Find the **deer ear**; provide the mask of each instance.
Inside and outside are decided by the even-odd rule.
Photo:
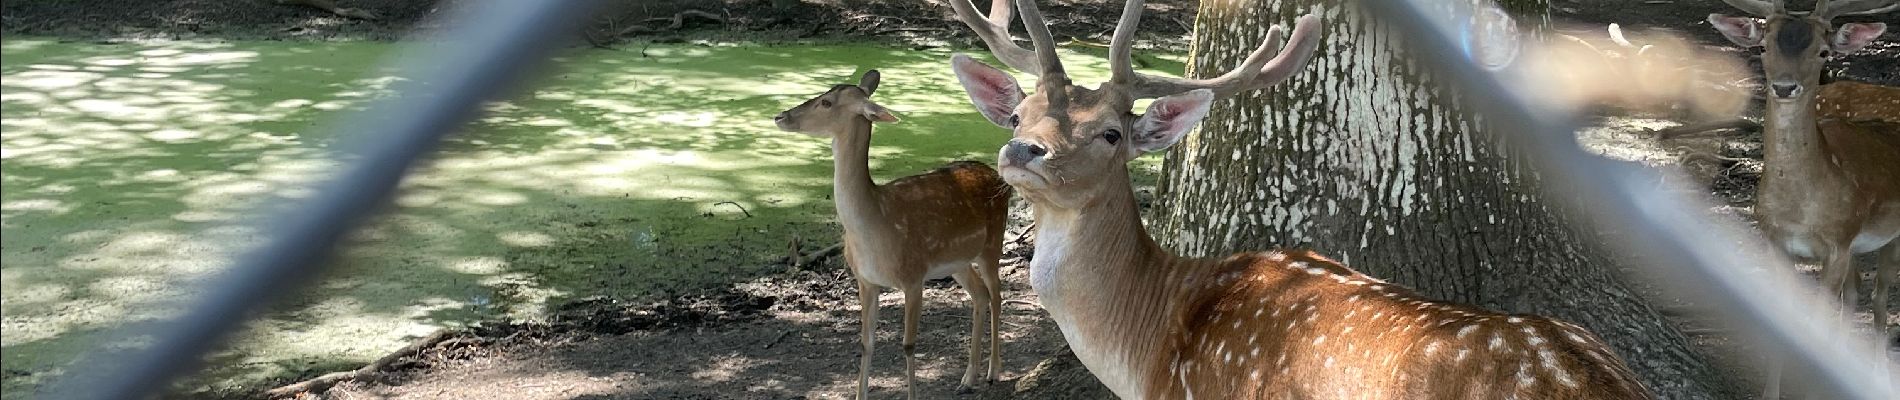
[[[1134,124],[1132,135],[1132,148],[1137,151],[1136,155],[1164,149],[1179,141],[1182,137],[1205,117],[1213,99],[1213,93],[1206,89],[1198,89],[1184,93],[1160,98],[1153,101],[1145,112]]]
[[[1725,37],[1732,42],[1743,47],[1752,47],[1761,46],[1764,33],[1761,25],[1762,21],[1754,18],[1744,17],[1734,17],[1721,14],[1710,14],[1707,19],[1709,23]]]
[[[1848,23],[1840,25],[1831,41],[1831,47],[1835,53],[1842,54],[1854,52],[1868,45],[1885,31],[1886,27],[1885,23]]]
[[[859,88],[865,92],[866,96],[870,96],[874,93],[878,86],[881,78],[881,74],[877,70],[873,69],[867,71],[861,78],[859,85],[858,83]]]
[[[974,106],[988,120],[1001,127],[1014,129],[1008,124],[1009,118],[1025,96],[1015,79],[1007,73],[971,58],[963,54],[955,54],[952,58],[953,71],[969,96]]]
[[[894,123],[900,120],[890,112],[887,108],[872,102],[866,101],[861,104],[860,113],[867,119],[874,122]]]

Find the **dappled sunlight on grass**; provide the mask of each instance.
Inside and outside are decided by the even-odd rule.
[[[124,323],[165,316],[169,305],[189,297],[179,286],[225,265],[230,252],[254,241],[252,230],[237,224],[242,212],[272,196],[298,196],[300,185],[334,167],[319,157],[326,139],[301,132],[321,111],[281,105],[286,101],[338,101],[324,89],[328,82],[344,82],[363,74],[379,49],[357,46],[303,44],[327,50],[321,54],[293,55],[283,43],[244,44],[189,42],[101,45],[12,38],[4,42],[7,56],[0,66],[0,102],[7,112],[0,122],[0,159],[6,172],[0,180],[0,224],[5,230],[0,292],[4,292],[4,359],[7,369],[34,375],[8,374],[5,390],[10,398],[92,346],[105,330]],[[322,65],[303,69],[297,80],[274,75],[288,65]]]
[[[716,47],[655,45],[645,48],[571,53],[532,91],[489,107],[490,114],[446,144],[434,162],[411,175],[388,214],[352,236],[333,274],[257,323],[226,352],[213,357],[208,386],[243,385],[364,363],[430,330],[498,316],[535,317],[552,303],[592,296],[634,296],[695,290],[758,274],[798,236],[812,248],[837,240],[830,197],[829,141],[775,129],[771,116],[873,67],[884,72],[876,100],[898,112],[902,123],[879,125],[870,163],[880,182],[965,158],[990,162],[1008,134],[974,114],[948,68],[949,50],[896,50],[866,45]],[[338,168],[325,147],[336,140],[312,129],[315,122],[387,94],[398,80],[372,68],[390,44],[173,42],[106,45],[5,39],[0,104],[4,104],[0,225],[4,227],[4,360],[8,373],[7,397],[28,391],[120,323],[163,316],[165,304],[188,297],[178,286],[224,266],[232,252],[259,240],[241,218],[253,207],[311,194],[301,185]],[[1079,82],[1099,81],[1106,76],[1100,54],[1065,56]],[[1180,71],[1179,58],[1163,58],[1163,71]]]

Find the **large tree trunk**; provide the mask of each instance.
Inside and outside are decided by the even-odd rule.
[[[1233,67],[1264,37],[1268,27],[1316,9],[1327,23],[1318,56],[1305,73],[1273,89],[1218,103],[1201,128],[1167,155],[1154,231],[1159,239],[1183,255],[1205,256],[1278,247],[1309,247],[1336,257],[1373,276],[1411,286],[1431,296],[1507,311],[1549,315],[1581,324],[1611,342],[1652,389],[1665,398],[1734,398],[1733,384],[1719,375],[1661,315],[1614,273],[1617,263],[1598,244],[1597,235],[1579,229],[1539,196],[1538,179],[1521,160],[1486,137],[1423,66],[1408,59],[1404,43],[1361,14],[1351,0],[1207,0],[1200,8],[1189,75],[1214,76]],[[1544,0],[1505,0],[1522,20],[1543,21],[1547,13]]]

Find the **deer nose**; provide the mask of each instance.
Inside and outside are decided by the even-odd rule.
[[[787,113],[781,112],[774,117],[774,121],[776,122],[780,122],[784,121],[787,117]]]
[[[1005,151],[1005,156],[1011,163],[1020,165],[1029,163],[1035,159],[1047,155],[1047,149],[1042,146],[1024,141],[1016,140],[1010,140],[1006,146]]]
[[[1799,94],[1801,87],[1796,84],[1774,83],[1769,85],[1771,90],[1778,98],[1791,98]]]

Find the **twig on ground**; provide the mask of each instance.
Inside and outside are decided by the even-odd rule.
[[[398,351],[384,356],[369,364],[354,370],[329,373],[307,380],[269,390],[264,393],[265,398],[285,398],[304,393],[320,393],[344,381],[368,379],[383,373],[391,365],[402,358],[416,354],[449,338],[455,332],[449,329],[442,329],[418,339]]]
[[[1654,131],[1658,139],[1672,139],[1687,135],[1731,129],[1761,130],[1761,124],[1745,119],[1737,118],[1737,119],[1713,121],[1689,124]]]
[[[1036,308],[1040,309],[1042,307],[1035,302],[1027,300],[1021,299],[1007,299],[1002,302],[1002,304],[1021,304],[1032,308]]]
[[[738,203],[731,201],[723,201],[712,204],[716,206],[724,204],[728,204],[732,205],[737,208],[748,218],[753,217],[748,210]]]
[[[944,29],[935,27],[897,27],[895,28],[888,28],[882,29],[872,32],[873,35],[881,35],[900,32],[939,32],[944,31]]]
[[[1753,159],[1745,158],[1727,157],[1707,152],[1699,151],[1683,146],[1679,146],[1674,149],[1683,153],[1680,157],[1682,163],[1693,159],[1700,158],[1712,159],[1717,161],[1740,162],[1750,161]]]
[[[765,349],[769,349],[781,342],[793,331],[788,330],[780,332],[775,338],[766,344],[761,348]]]

